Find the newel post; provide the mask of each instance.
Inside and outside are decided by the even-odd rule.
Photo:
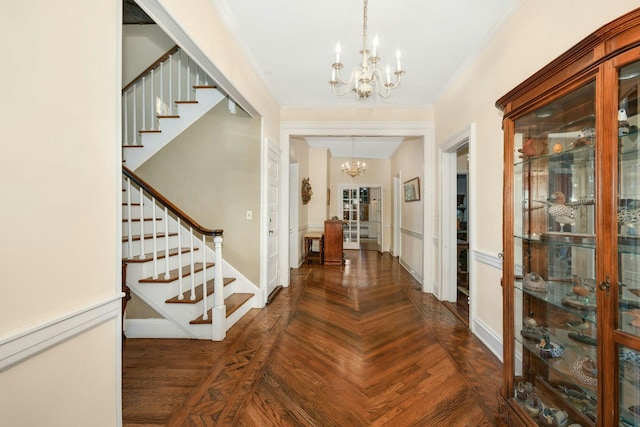
[[[215,264],[214,269],[214,305],[212,311],[212,323],[213,327],[212,336],[212,341],[220,341],[224,340],[226,333],[226,307],[224,301],[223,262],[222,251],[223,234],[223,230],[216,230],[214,237],[214,246],[215,256],[214,260]]]

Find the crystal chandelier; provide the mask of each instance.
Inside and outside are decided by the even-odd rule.
[[[384,80],[381,72],[377,67],[377,63],[381,60],[378,56],[378,46],[379,40],[377,34],[373,40],[372,52],[367,49],[367,22],[368,0],[364,0],[363,19],[363,41],[362,50],[359,52],[362,57],[361,64],[352,71],[348,81],[344,80],[339,73],[344,66],[340,61],[341,48],[339,42],[336,47],[336,56],[335,63],[332,64],[332,70],[330,84],[335,95],[343,96],[350,91],[354,92],[357,100],[367,99],[375,91],[380,97],[385,98],[389,97],[392,89],[396,88],[399,84],[402,76],[405,72],[401,67],[401,54],[399,49],[396,54],[396,70],[392,73],[395,75],[394,82],[391,81],[391,71],[389,65],[386,66]]]
[[[364,162],[356,161],[354,159],[354,149],[355,143],[353,138],[352,141],[352,155],[351,162],[346,162],[341,165],[341,169],[342,173],[350,176],[353,178],[359,175],[363,175],[366,171],[366,165]]]

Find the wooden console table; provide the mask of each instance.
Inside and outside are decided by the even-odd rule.
[[[321,232],[311,232],[304,235],[305,260],[308,264],[313,260],[317,260],[320,264],[324,264],[324,234]],[[314,240],[318,242],[318,251],[313,251],[313,244]]]

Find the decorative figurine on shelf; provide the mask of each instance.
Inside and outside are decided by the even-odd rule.
[[[555,191],[547,201],[538,201],[549,206],[548,212],[555,222],[561,225],[561,230],[565,232],[565,225],[575,226],[577,215],[577,211],[576,207],[586,205],[594,205],[596,201],[592,198],[588,198],[567,202],[565,194],[559,191]]]
[[[621,136],[628,135],[630,130],[630,126],[628,120],[626,109],[622,108],[618,110],[618,136]]]
[[[547,284],[543,278],[535,272],[530,272],[524,276],[523,281],[523,287],[528,290],[536,292],[547,292]]]
[[[526,338],[531,340],[540,341],[542,338],[542,333],[541,328],[538,327],[538,324],[534,317],[534,313],[530,312],[528,318],[524,319],[523,325],[525,325],[521,331],[521,335]]]
[[[530,416],[535,417],[538,415],[543,408],[543,405],[535,392],[531,392],[524,402],[524,406]]]
[[[541,357],[546,358],[557,358],[561,357],[564,351],[564,346],[553,343],[550,341],[550,337],[548,333],[544,333],[539,345],[539,350]]]
[[[546,407],[542,409],[538,416],[539,423],[543,426],[564,427],[568,424],[568,414],[564,411],[559,409]]]
[[[634,199],[621,199],[618,203],[618,211],[617,220],[620,225],[624,225],[628,227],[634,227],[640,220],[640,200]]]
[[[524,158],[524,159],[541,155],[546,153],[547,151],[548,142],[545,140],[539,140],[527,139],[523,144],[522,148],[517,150],[520,154],[519,158]]]
[[[592,336],[585,333],[591,330],[591,324],[585,316],[582,316],[580,321],[567,322],[567,325],[576,332],[569,332],[568,337],[574,340],[588,345],[594,346],[598,345],[596,339]]]
[[[595,142],[595,128],[588,128],[584,127],[586,128],[581,129],[578,134],[578,138],[571,144],[575,148],[581,147],[589,145],[593,145]]]
[[[561,302],[564,304],[579,310],[587,310],[591,311],[596,309],[595,298],[594,294],[596,285],[595,280],[593,279],[573,275],[573,284],[571,288],[572,293],[562,298]]]

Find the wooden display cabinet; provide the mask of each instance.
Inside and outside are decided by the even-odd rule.
[[[601,28],[498,100],[497,105],[503,112],[504,147],[503,268],[504,376],[500,407],[505,420],[511,425],[640,426],[640,246],[636,228],[640,219],[639,97],[640,75],[640,13],[638,9]]]

